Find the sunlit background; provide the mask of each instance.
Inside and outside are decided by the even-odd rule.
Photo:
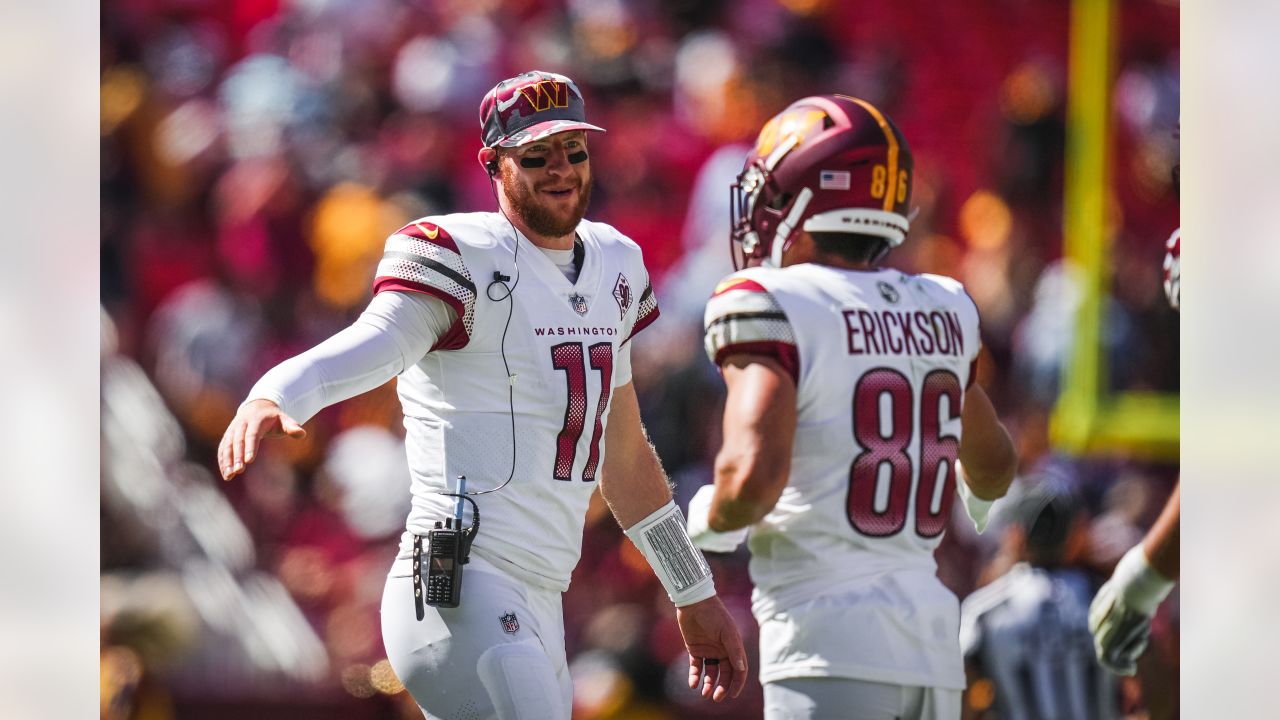
[[[841,92],[867,98],[893,117],[912,145],[917,170],[911,235],[889,264],[962,279],[981,310],[984,348],[978,375],[1018,443],[1022,488],[1045,484],[1081,497],[1085,511],[1066,561],[1096,586],[1151,523],[1177,477],[1177,456],[1150,452],[1065,453],[1055,448],[1049,427],[1084,296],[1077,267],[1062,261],[1068,123],[1069,1],[1041,0],[851,2],[771,0],[510,0],[129,0],[103,5],[101,47],[101,296],[102,300],[101,697],[103,718],[411,718],[420,716],[387,664],[379,632],[379,597],[409,503],[400,414],[393,383],[320,413],[303,442],[270,441],[242,479],[218,481],[213,448],[238,404],[262,372],[350,323],[365,305],[385,237],[408,220],[426,214],[493,209],[488,179],[476,162],[479,99],[498,80],[532,68],[567,73],[584,89],[589,120],[609,131],[592,139],[593,219],[611,223],[642,245],[663,315],[633,346],[634,370],[644,418],[682,504],[710,477],[724,387],[699,342],[702,304],[728,266],[728,189],[760,124],[806,93]],[[1116,1],[1109,91],[1105,241],[1109,280],[1101,333],[1107,392],[1178,393],[1178,321],[1160,289],[1164,239],[1180,224],[1172,170],[1178,161],[1179,85],[1178,4],[1154,0]],[[755,681],[735,703],[707,705],[683,687],[686,659],[670,605],[647,565],[597,499],[588,518],[581,563],[564,603],[577,718],[760,717],[761,689]],[[1179,620],[1177,591],[1156,617],[1152,649],[1116,694],[1125,715],[1177,717]],[[1006,521],[978,537],[959,511],[938,554],[939,576],[961,598],[1003,573],[1013,561]],[[753,664],[756,640],[743,552],[711,559],[721,593],[743,628]],[[995,719],[990,682],[975,673],[965,717]]]

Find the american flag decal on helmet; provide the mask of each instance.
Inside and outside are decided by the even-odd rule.
[[[851,186],[851,172],[847,171],[820,170],[819,188],[825,190],[849,190]]]
[[[375,275],[374,292],[397,290],[425,293],[439,298],[452,307],[458,319],[433,349],[457,349],[466,346],[473,329],[476,288],[455,241],[445,229],[426,220],[419,220],[405,226],[389,237]]]

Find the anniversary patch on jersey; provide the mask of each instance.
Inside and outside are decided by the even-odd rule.
[[[739,353],[766,355],[778,361],[797,383],[799,366],[795,332],[782,307],[763,285],[746,278],[730,278],[720,284],[708,302],[704,318],[705,331],[704,346],[709,358],[719,366],[727,356]]]
[[[426,221],[415,221],[388,237],[383,256],[375,273],[374,294],[386,290],[404,290],[429,294],[439,298],[455,309],[458,319],[433,349],[457,349],[465,346],[473,330],[476,288],[455,242],[445,229]]]
[[[624,274],[619,273],[614,289],[613,294],[620,308],[620,318],[623,318],[632,305],[633,299],[631,288]]]

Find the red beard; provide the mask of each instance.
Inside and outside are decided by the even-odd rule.
[[[560,216],[537,197],[538,189],[532,190],[516,179],[514,171],[502,172],[501,179],[504,190],[515,212],[527,228],[537,234],[548,237],[562,237],[573,233],[584,216],[589,204],[593,182],[588,175],[586,183],[578,182],[578,201],[569,216]]]

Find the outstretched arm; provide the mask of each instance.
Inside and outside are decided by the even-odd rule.
[[[1089,627],[1094,636],[1095,651],[1101,664],[1118,674],[1131,675],[1136,671],[1136,662],[1148,646],[1151,620],[1157,608],[1175,585],[1179,571],[1180,483],[1167,502],[1161,514],[1142,542],[1129,550],[1118,563],[1111,578],[1101,587],[1090,606]]]
[[[666,477],[642,426],[634,387],[629,383],[613,390],[605,439],[605,458],[599,489],[618,522],[650,562],[677,607],[677,618],[690,658],[689,684],[692,689],[702,684],[702,695],[718,702],[739,695],[747,680],[746,652],[739,633],[721,600],[716,596],[710,572],[700,552],[689,542],[678,507],[674,505]]]
[[[1156,522],[1144,538],[1141,546],[1152,568],[1165,578],[1175,581],[1179,578],[1180,564],[1180,482],[1175,488]]]
[[[426,353],[453,322],[454,311],[435,297],[397,292],[385,292],[377,294],[363,314],[351,325],[315,347],[276,366],[257,382],[225,431],[218,450],[218,465],[224,479],[231,479],[253,461],[261,438],[273,436],[306,437],[301,426],[321,409],[380,386]]]

